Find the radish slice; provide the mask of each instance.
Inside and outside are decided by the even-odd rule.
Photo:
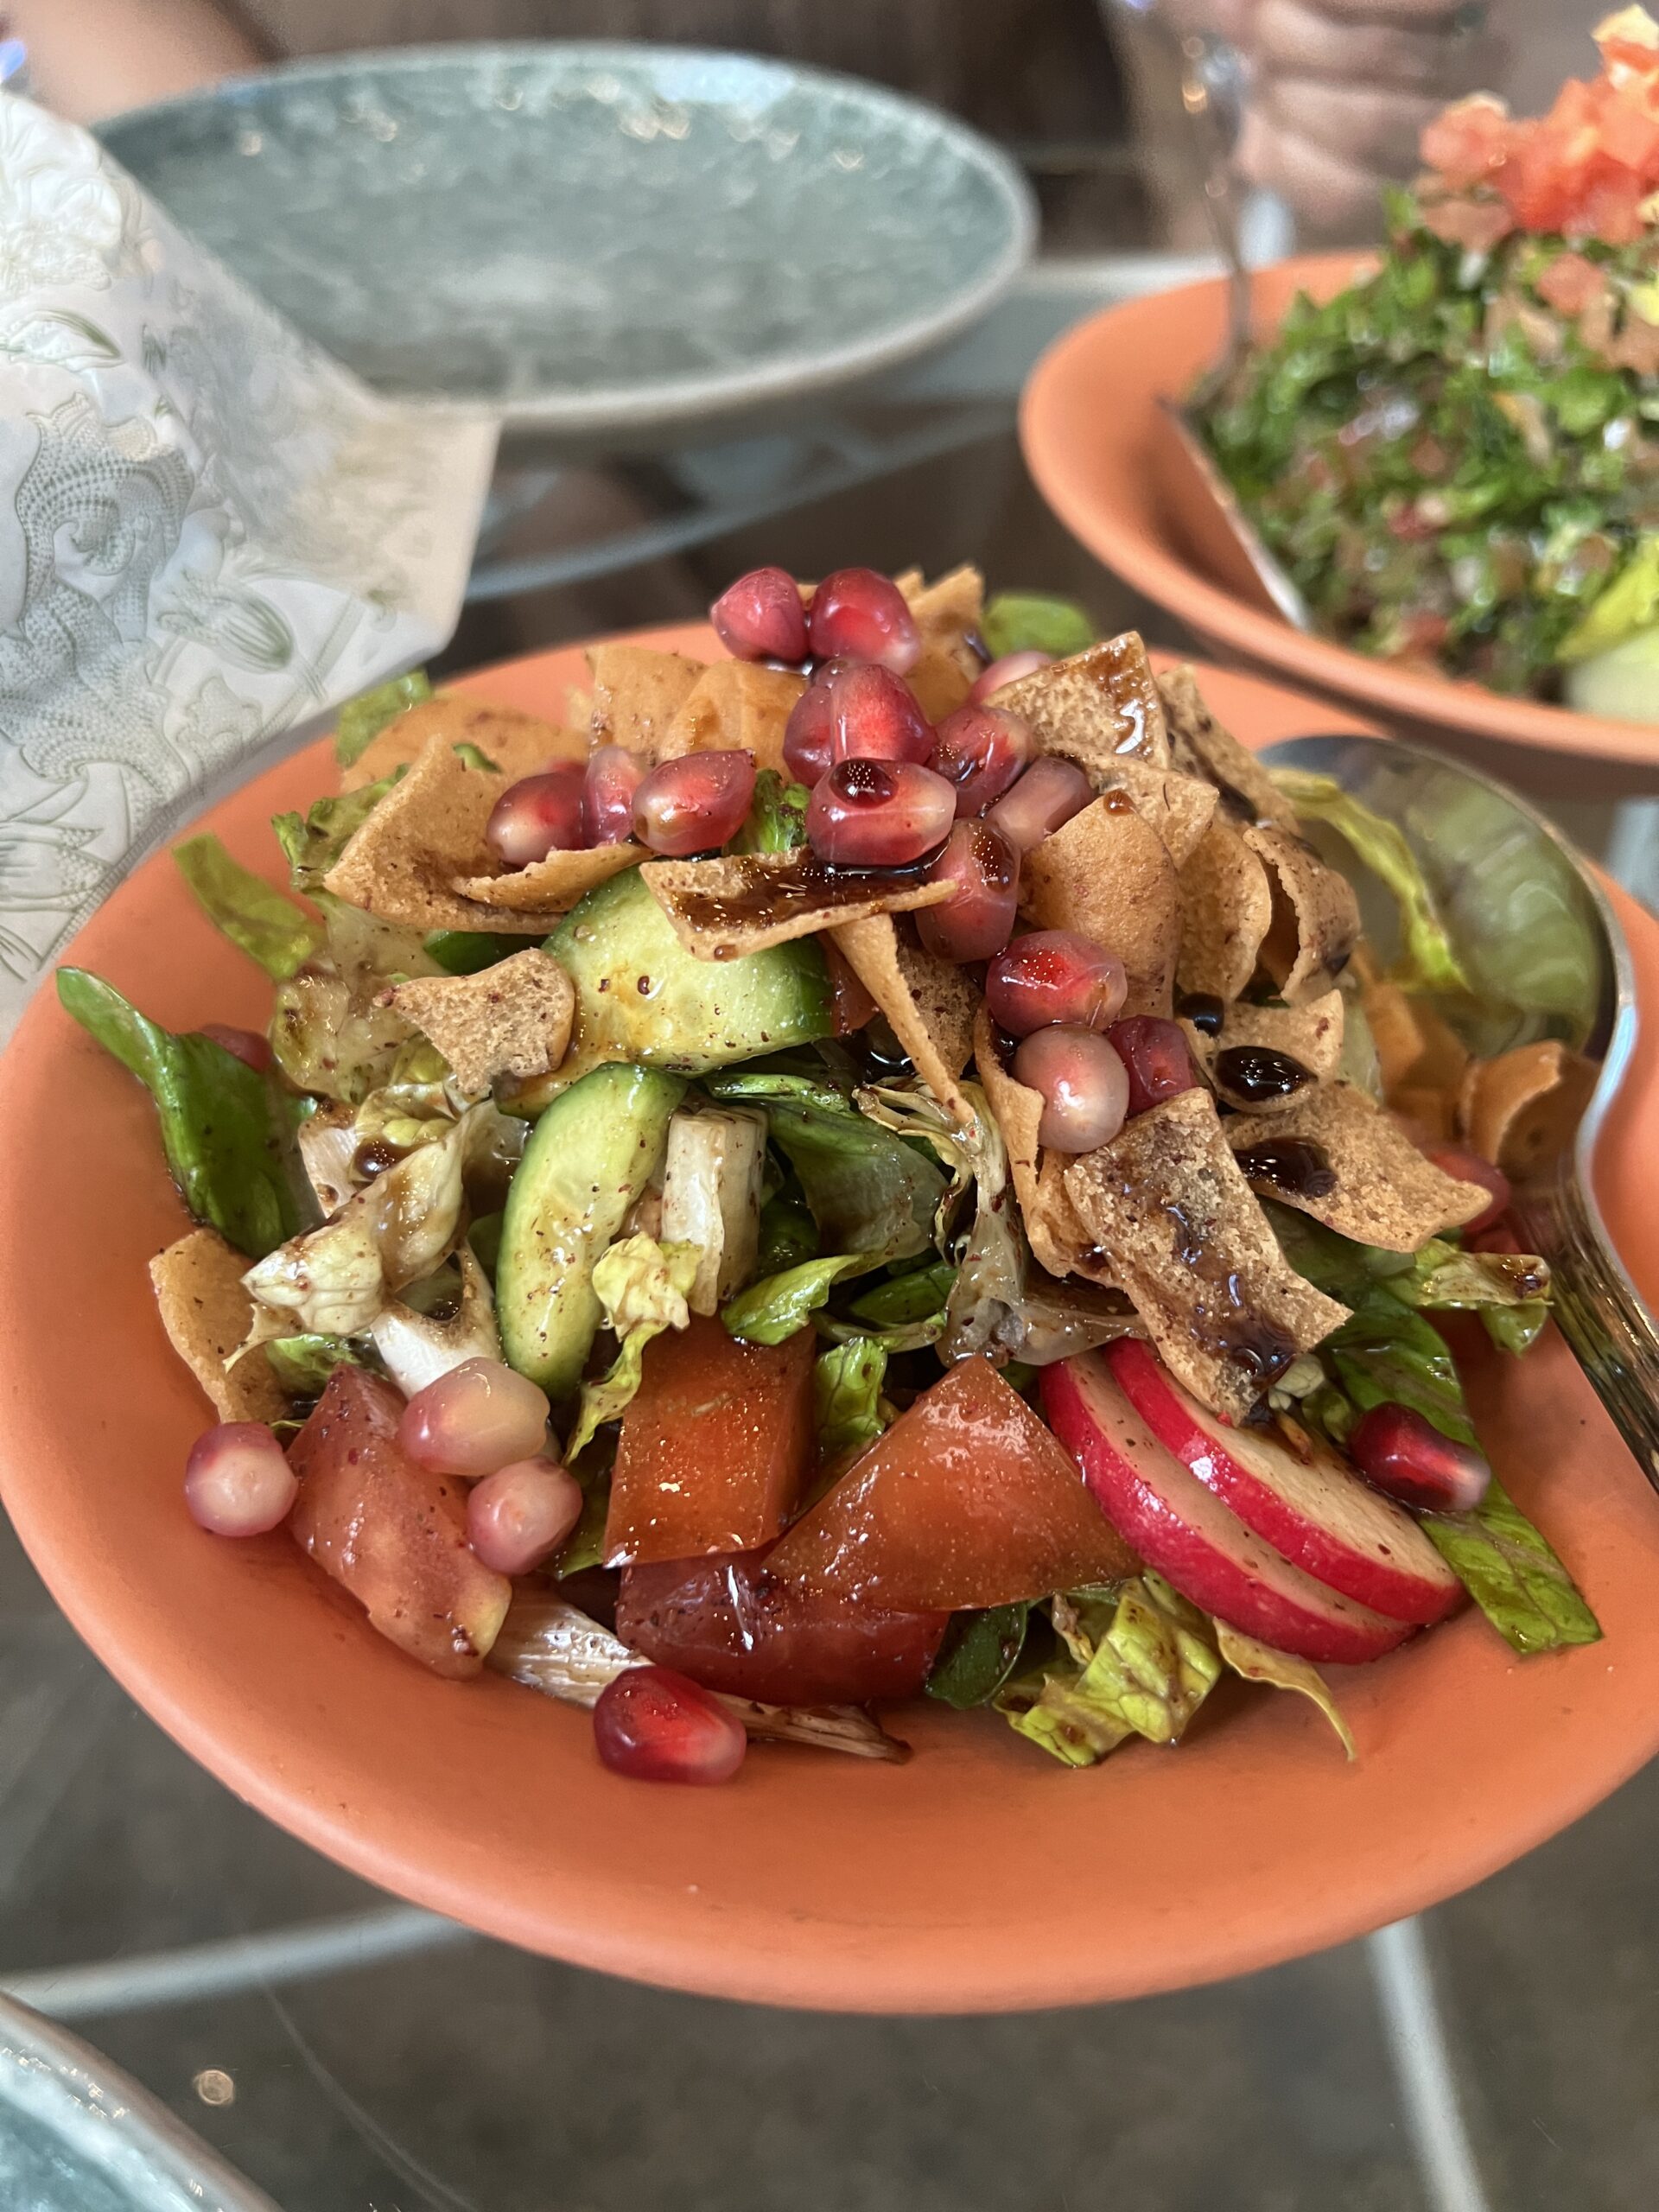
[[[1116,1382],[1154,1435],[1250,1529],[1287,1560],[1332,1589],[1392,1618],[1421,1625],[1443,1618],[1463,1600],[1462,1585],[1416,1522],[1404,1510],[1356,1477],[1333,1451],[1318,1444],[1306,1461],[1270,1433],[1230,1427],[1199,1404],[1139,1340],[1110,1346],[1105,1356]]]
[[[1378,1658],[1403,1641],[1412,1630],[1330,1590],[1288,1562],[1251,1531],[1152,1436],[1097,1353],[1088,1353],[1042,1370],[1043,1408],[1054,1432],[1076,1458],[1092,1495],[1124,1538],[1183,1595],[1214,1617],[1272,1647],[1317,1662],[1360,1663]]]

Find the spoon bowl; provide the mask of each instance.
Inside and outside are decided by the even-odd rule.
[[[1514,1193],[1513,1216],[1522,1243],[1551,1264],[1556,1322],[1644,1474],[1659,1489],[1659,1330],[1611,1242],[1595,1193],[1592,1162],[1603,1122],[1629,1067],[1638,1026],[1632,963],[1623,929],[1595,876],[1560,833],[1522,799],[1497,782],[1428,749],[1390,739],[1339,734],[1284,740],[1263,751],[1268,766],[1324,774],[1400,830],[1427,879],[1471,987],[1470,997],[1444,1010],[1473,1051],[1485,1056],[1544,1039],[1558,1039],[1590,1064],[1595,1081],[1575,1126]],[[1344,848],[1340,864],[1358,880],[1368,935],[1382,948],[1394,932],[1391,904]]]

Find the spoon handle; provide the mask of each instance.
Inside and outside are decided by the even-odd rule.
[[[1615,1254],[1569,1154],[1553,1185],[1518,1196],[1515,1208],[1522,1243],[1549,1261],[1554,1281],[1553,1314],[1585,1372],[1650,1484],[1659,1490],[1659,1332]]]

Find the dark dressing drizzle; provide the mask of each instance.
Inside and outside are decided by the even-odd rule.
[[[1294,1057],[1275,1048],[1259,1045],[1240,1045],[1219,1052],[1213,1066],[1217,1083],[1224,1090],[1249,1103],[1287,1096],[1315,1080],[1312,1071]]]
[[[1163,1210],[1175,1229],[1174,1255],[1202,1281],[1207,1294],[1194,1304],[1190,1327],[1193,1340],[1211,1355],[1236,1368],[1264,1387],[1283,1373],[1295,1357],[1297,1347],[1288,1334],[1249,1308],[1240,1277],[1209,1244],[1203,1229],[1178,1202],[1166,1200]]]
[[[1224,1002],[1219,996],[1204,993],[1190,993],[1180,995],[1175,1011],[1179,1016],[1191,1022],[1200,1033],[1211,1037],[1218,1036],[1223,1027],[1225,1012]]]
[[[1288,1136],[1269,1139],[1236,1152],[1235,1157],[1241,1170],[1250,1182],[1265,1181],[1290,1197],[1317,1198],[1327,1196],[1336,1189],[1338,1178],[1323,1147],[1310,1140]]]

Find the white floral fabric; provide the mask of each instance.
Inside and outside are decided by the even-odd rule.
[[[73,931],[131,862],[268,753],[282,749],[347,697],[435,652],[454,630],[494,455],[493,421],[389,403],[371,393],[182,235],[86,134],[10,96],[0,99],[0,1035]]]

